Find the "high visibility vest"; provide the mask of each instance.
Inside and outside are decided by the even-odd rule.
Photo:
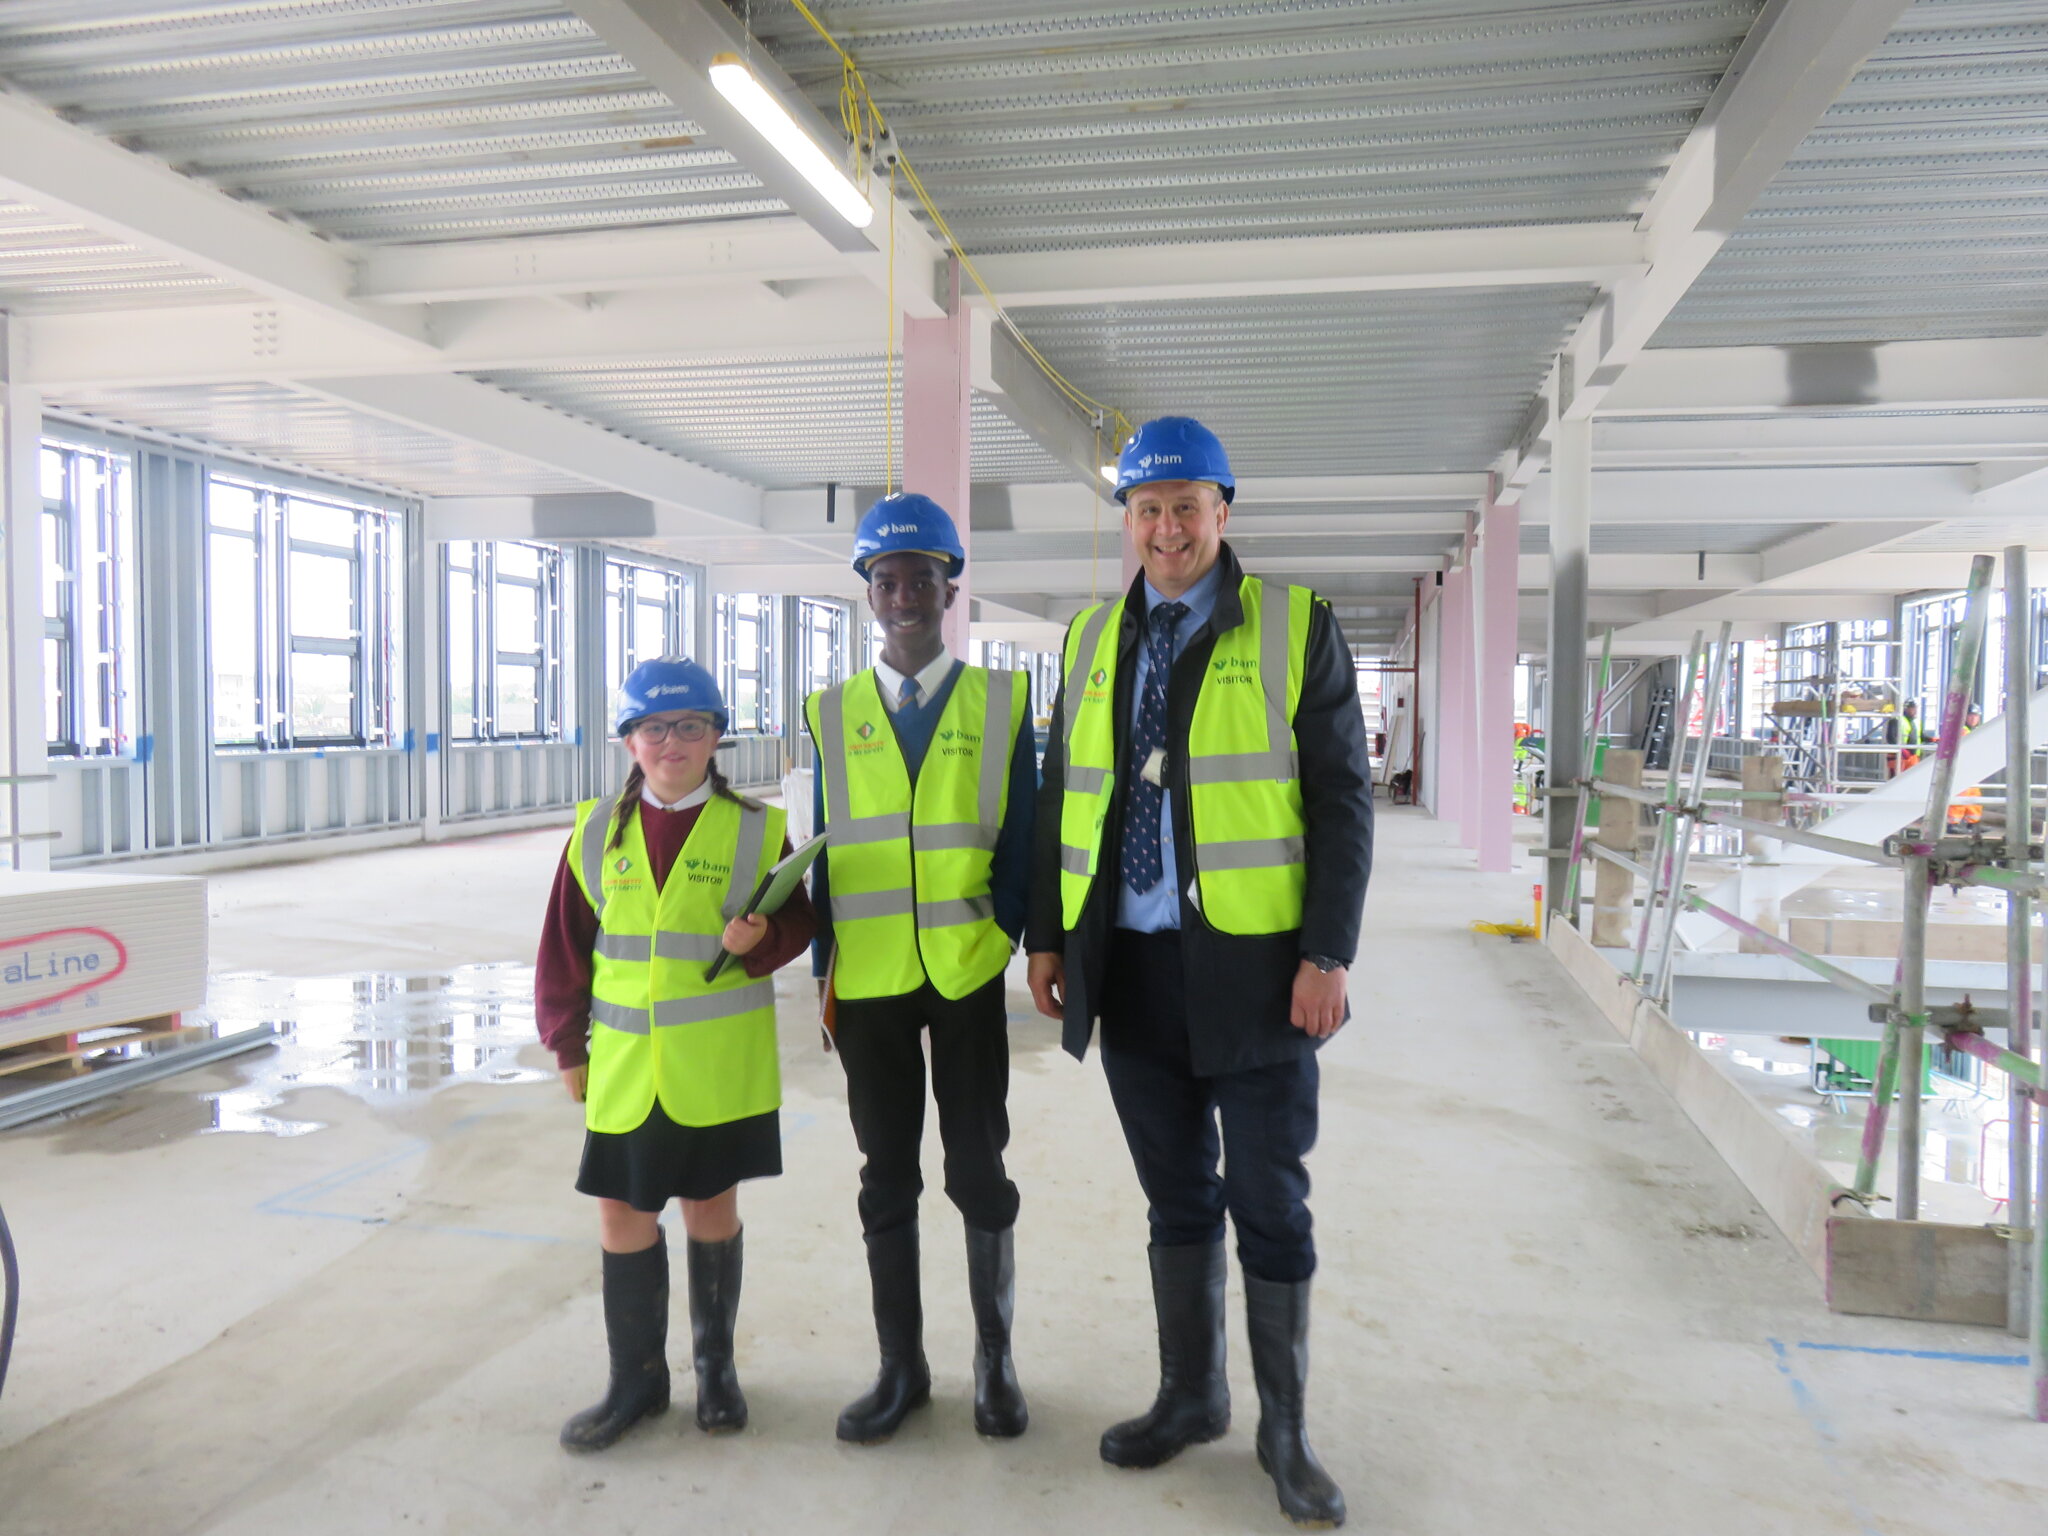
[[[1022,674],[963,665],[959,670],[914,785],[871,668],[808,698],[806,712],[822,777],[829,856],[829,903],[835,943],[834,990],[843,999],[890,997],[914,992],[927,980],[948,999],[964,998],[1004,971],[1013,943],[995,921],[991,882],[994,850],[1007,808],[1010,768],[1027,702]]]
[[[1247,575],[1239,586],[1244,620],[1218,636],[1198,694],[1186,745],[1186,773],[1175,771],[1168,782],[1186,787],[1195,848],[1196,898],[1208,924],[1225,933],[1247,935],[1287,932],[1301,927],[1305,881],[1305,826],[1293,728],[1305,667],[1314,595],[1309,588],[1268,583]],[[1114,791],[1114,710],[1118,642],[1125,603],[1122,599],[1084,611],[1069,628],[1065,649],[1065,764],[1060,831],[1062,916],[1068,931],[1076,927],[1102,860],[1103,829]]]
[[[773,980],[751,978],[735,963],[707,984],[704,972],[720,951],[723,928],[741,909],[780,854],[785,828],[784,811],[714,795],[703,807],[664,883],[657,890],[638,811],[629,818],[619,847],[607,847],[617,797],[582,802],[568,852],[569,867],[600,921],[593,966],[586,1124],[593,1131],[616,1134],[636,1130],[658,1102],[671,1120],[683,1126],[717,1125],[776,1110],[780,1103]]]

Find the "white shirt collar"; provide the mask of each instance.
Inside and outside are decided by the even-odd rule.
[[[933,661],[915,675],[921,702],[929,703],[948,676],[955,660],[943,647]],[[874,669],[882,686],[880,690],[885,705],[892,713],[899,707],[905,676],[879,658]]]
[[[643,803],[657,809],[672,811],[684,810],[706,803],[714,792],[708,774],[706,779],[694,790],[672,803],[664,803],[657,798],[649,785],[643,782],[642,793]]]

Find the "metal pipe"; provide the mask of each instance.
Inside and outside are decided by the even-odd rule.
[[[261,1024],[248,1030],[94,1070],[88,1074],[0,1098],[0,1130],[7,1130],[215,1060],[274,1043],[278,1033],[275,1025]]]
[[[2030,922],[2030,898],[2048,895],[2048,877],[2004,865],[1966,864],[1949,868],[1944,875],[1945,882],[1997,888],[2008,892],[2009,916],[2009,943],[2011,931],[2011,912],[2016,907],[2027,911]],[[2013,963],[2009,947],[2008,962]]]
[[[1674,744],[1672,758],[1667,762],[1665,791],[1662,803],[1664,814],[1658,818],[1656,840],[1652,851],[1651,868],[1656,872],[1646,893],[1630,979],[1640,986],[1646,963],[1651,927],[1658,900],[1660,882],[1669,883],[1670,847],[1676,824],[1675,813],[1680,794],[1677,748]],[[1688,648],[1678,707],[1672,722],[1678,740],[1682,742],[1685,723],[1689,716],[1696,677],[1702,658],[1704,631],[1695,631]]]
[[[1638,878],[1647,879],[1650,873],[1643,865],[1613,849],[1598,843],[1589,844],[1587,851],[1595,858],[1605,860],[1625,869]]]
[[[1894,1086],[1901,1087],[1897,1210],[1900,1219],[1918,1219],[1920,1112],[1924,1089],[1925,949],[1931,878],[1927,858],[1914,854],[1905,862],[1904,909],[1894,1022],[1888,1019],[1878,1078],[1867,1115],[1856,1189],[1867,1196],[1874,1187],[1876,1163],[1881,1155]],[[1922,828],[1923,839],[1939,838],[1946,825],[1946,808],[1952,796],[1956,756],[1985,632],[1992,559],[1982,555],[1974,557],[1966,590],[1963,621],[1957,633],[1942,710]]]
[[[1683,819],[1674,834],[1676,846],[1656,976],[1655,996],[1659,1002],[1668,1003],[1675,949],[1676,931],[1695,826],[1692,810],[1699,805],[1704,787],[1711,747],[1720,715],[1732,653],[1732,622],[1724,620],[1717,641],[1703,705],[1703,728],[1699,752],[1695,759],[1689,796],[1679,812]]]
[[[1712,917],[1771,951],[1793,961],[1836,986],[1872,1004],[1888,1007],[1892,1000],[1889,992],[1800,948],[1747,920],[1696,895],[1688,895],[1683,898],[1683,905]]]
[[[1580,791],[1575,797],[1575,816],[1563,912],[1576,927],[1578,907],[1578,888],[1583,856],[1585,833],[1592,796],[1582,788],[1586,781],[1580,780]],[[1596,771],[1600,760],[1598,752],[1598,733],[1611,675],[1613,629],[1609,627],[1603,637],[1599,681],[1591,717],[1586,727],[1582,766],[1588,774]]]
[[[1898,1007],[1903,1016],[1898,1034],[1898,1063],[1900,1095],[1896,1208],[1899,1220],[1918,1220],[1920,1200],[1921,1109],[1923,1104],[1926,1009],[1924,991],[1927,928],[1931,886],[1927,860],[1916,858],[1907,860],[1900,958]]]
[[[2029,711],[2034,680],[2034,642],[2027,547],[2021,543],[2004,549],[2005,607],[2005,710],[2007,739],[2006,798],[2010,804],[2005,816],[2008,863],[2013,874],[2031,873],[2033,785]],[[2015,1233],[2009,1241],[2008,1331],[2024,1338],[2031,1332],[2033,1244],[2026,1239],[2033,1200],[2034,1095],[2020,1090],[2020,1075],[2013,1066],[1999,1065],[2011,1075],[2008,1117],[2008,1223]],[[2038,882],[2034,893],[2007,887],[2008,1053],[2024,1065],[2032,1066],[2033,895],[2041,892]],[[2038,1089],[2042,1079],[2037,1066],[2028,1078]]]
[[[1897,867],[1900,861],[1879,849],[1863,844],[1762,821],[1707,805],[1698,808],[1699,819],[1711,824],[1755,833],[1833,853],[1848,859]]]
[[[2008,1049],[2002,1049],[1975,1030],[1948,1029],[1939,1031],[1947,1046],[1977,1058],[2011,1076],[2017,1093],[2029,1101],[2036,1095],[2048,1091],[2042,1088],[2040,1078],[2041,1070],[2038,1064]]]

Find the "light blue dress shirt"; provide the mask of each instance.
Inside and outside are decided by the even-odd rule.
[[[1141,894],[1123,882],[1118,893],[1116,926],[1151,934],[1180,928],[1180,888],[1173,834],[1173,798],[1170,788],[1163,793],[1160,807],[1162,878],[1150,891]],[[1220,562],[1177,599],[1190,609],[1175,625],[1172,654],[1177,662],[1197,632],[1209,623],[1220,591],[1222,568]],[[1147,580],[1142,584],[1147,605],[1137,650],[1127,729],[1134,738],[1150,667],[1150,614],[1153,608],[1170,600]],[[1144,764],[1133,761],[1130,771],[1139,772]]]

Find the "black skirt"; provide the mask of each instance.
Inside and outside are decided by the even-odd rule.
[[[782,1167],[778,1110],[709,1127],[686,1127],[672,1121],[657,1102],[642,1125],[627,1134],[588,1131],[576,1188],[581,1193],[625,1202],[639,1211],[660,1212],[671,1198],[706,1201],[743,1180],[781,1175]]]

